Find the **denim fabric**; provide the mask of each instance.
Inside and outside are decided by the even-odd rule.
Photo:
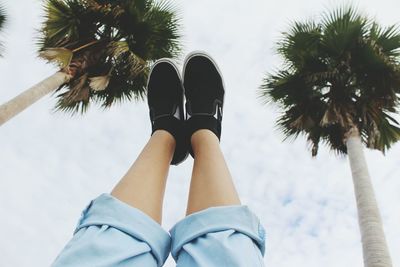
[[[162,266],[171,251],[178,267],[195,266],[210,267],[263,266],[262,256],[265,249],[265,238],[264,230],[256,216],[245,206],[231,206],[211,208],[188,216],[173,227],[170,232],[171,236],[154,220],[139,210],[130,206],[108,194],[103,194],[90,202],[83,212],[72,237],[51,266],[56,267],[78,266],[83,267],[121,267],[130,266],[151,267]]]
[[[108,194],[102,194],[91,202],[83,211],[73,236],[72,240],[68,243],[52,265],[56,267],[67,266],[93,267],[108,266],[114,266],[118,267],[127,266],[138,266],[151,267],[162,266],[169,254],[170,248],[170,237],[168,233],[161,228],[159,224],[141,211],[130,206]]]
[[[172,248],[171,253],[177,263],[177,267],[218,267],[222,266],[231,267],[253,267],[264,266],[262,258],[265,251],[265,232],[258,219],[246,206],[224,206],[211,208],[192,214],[176,224],[171,231],[172,241]]]

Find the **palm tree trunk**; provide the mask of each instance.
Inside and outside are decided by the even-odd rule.
[[[0,126],[18,114],[44,96],[60,87],[60,86],[69,81],[70,75],[66,73],[62,72],[56,72],[56,73],[37,84],[5,103],[0,106]]]
[[[363,147],[359,131],[354,126],[347,134],[348,137],[346,143],[353,180],[356,198],[361,238],[363,247],[364,265],[366,267],[391,267],[392,265],[391,260],[384,233],[379,210],[368,170],[367,165],[363,151]]]

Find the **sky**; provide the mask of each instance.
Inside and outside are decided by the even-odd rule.
[[[274,50],[274,45],[293,20],[316,19],[324,10],[347,2],[308,0],[301,1],[225,0],[175,0],[182,16],[184,53],[199,49],[207,51],[216,59],[224,76],[226,87],[225,109],[221,145],[243,203],[249,206],[259,217],[267,232],[265,264],[272,267],[363,267],[361,244],[350,168],[346,157],[338,157],[323,146],[317,158],[313,158],[303,137],[293,141],[283,142],[283,136],[273,125],[280,111],[274,106],[264,106],[256,94],[265,73],[278,69],[281,62]],[[71,237],[81,212],[90,200],[105,192],[109,192],[127,170],[150,136],[150,127],[147,106],[142,102],[123,103],[105,111],[93,104],[86,116],[72,116],[53,111],[56,99],[50,94],[0,128],[0,266],[36,267],[49,266]],[[42,17],[41,0],[0,0],[10,16],[5,30],[0,36],[6,48],[0,62],[0,103],[4,102],[55,72],[55,68],[37,58],[35,41]],[[366,156],[382,217],[387,240],[394,266],[400,266],[400,176],[400,144],[396,144],[385,156],[376,151],[366,150]],[[164,205],[163,227],[168,230],[184,216],[193,159],[189,158],[184,164],[171,168]],[[386,25],[399,22],[398,1],[392,0],[354,2],[359,9]],[[165,266],[175,266],[170,257]]]

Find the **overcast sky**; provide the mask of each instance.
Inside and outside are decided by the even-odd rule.
[[[362,267],[362,255],[353,187],[347,158],[336,156],[323,146],[317,158],[312,158],[304,139],[282,143],[283,136],[274,128],[274,121],[278,114],[277,108],[262,106],[255,93],[265,73],[279,67],[280,58],[273,51],[274,43],[293,20],[315,18],[327,8],[336,6],[335,1],[287,1],[179,0],[178,4],[183,18],[185,53],[195,49],[207,50],[217,61],[224,75],[227,89],[226,105],[221,144],[243,201],[258,214],[267,231],[267,249],[265,260],[268,267]],[[87,115],[73,117],[52,111],[56,100],[49,95],[0,128],[0,266],[36,267],[49,266],[71,236],[82,210],[90,200],[105,192],[109,192],[137,156],[150,134],[147,106],[143,103],[124,103],[105,111],[93,105]],[[55,72],[55,68],[36,58],[34,40],[41,21],[41,0],[0,0],[10,16],[5,30],[0,37],[5,44],[4,57],[0,59],[0,104]],[[394,266],[400,266],[400,144],[396,144],[385,156],[375,151],[365,151],[375,189]],[[183,218],[193,160],[189,159],[178,167],[172,167],[166,194],[163,228],[168,229]],[[400,22],[398,0],[358,1],[358,7],[385,25]],[[175,266],[170,258],[165,266]]]

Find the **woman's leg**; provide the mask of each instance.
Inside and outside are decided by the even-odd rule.
[[[111,195],[120,200],[142,211],[151,217],[161,225],[163,200],[169,168],[175,148],[175,139],[169,132],[162,130],[157,130],[151,137],[147,144],[131,167],[112,191]]]
[[[210,130],[198,130],[191,136],[191,143],[194,153],[194,163],[187,210],[187,217],[181,221],[171,230],[172,242],[172,248],[171,253],[177,262],[177,266],[186,267],[217,267],[221,266],[260,267],[264,266],[262,258],[264,251],[264,231],[258,219],[246,206],[242,206],[220,147],[218,137]]]
[[[217,136],[209,130],[203,129],[204,130],[199,130],[192,135],[191,142],[195,157],[187,209],[187,215],[212,207],[232,205],[240,205],[240,201],[234,185],[228,168],[221,150]]]
[[[181,81],[176,67],[168,60],[159,60],[151,70],[147,93],[152,129],[152,136],[134,163],[110,194],[103,194],[91,201],[89,205],[85,208],[74,232],[74,236],[57,257],[52,266],[57,267],[66,267],[79,266],[83,267],[96,266],[113,266],[117,267],[138,266],[158,267],[163,265],[170,252],[171,236],[160,226],[162,215],[162,208],[167,176],[170,164],[177,164],[186,158],[187,151],[183,149],[185,143],[182,139],[183,133],[183,91]]]
[[[111,194],[115,197],[132,206],[139,209],[161,224],[162,217],[162,208],[167,176],[170,164],[178,164],[187,158],[187,150],[185,146],[184,135],[183,87],[178,69],[170,59],[161,59],[152,67],[148,87],[147,94],[153,133],[148,143],[132,166],[126,174],[113,190]]]
[[[262,257],[264,250],[264,234],[263,229],[258,219],[246,206],[242,206],[235,188],[229,171],[219,145],[224,97],[224,88],[220,71],[211,57],[201,52],[192,53],[185,61],[184,73],[184,83],[188,116],[187,127],[190,138],[190,152],[194,158],[194,162],[187,209],[187,217],[181,221],[171,230],[172,244],[171,254],[177,262],[177,266],[204,267],[236,266],[245,267],[249,266],[256,267],[263,266]]]

